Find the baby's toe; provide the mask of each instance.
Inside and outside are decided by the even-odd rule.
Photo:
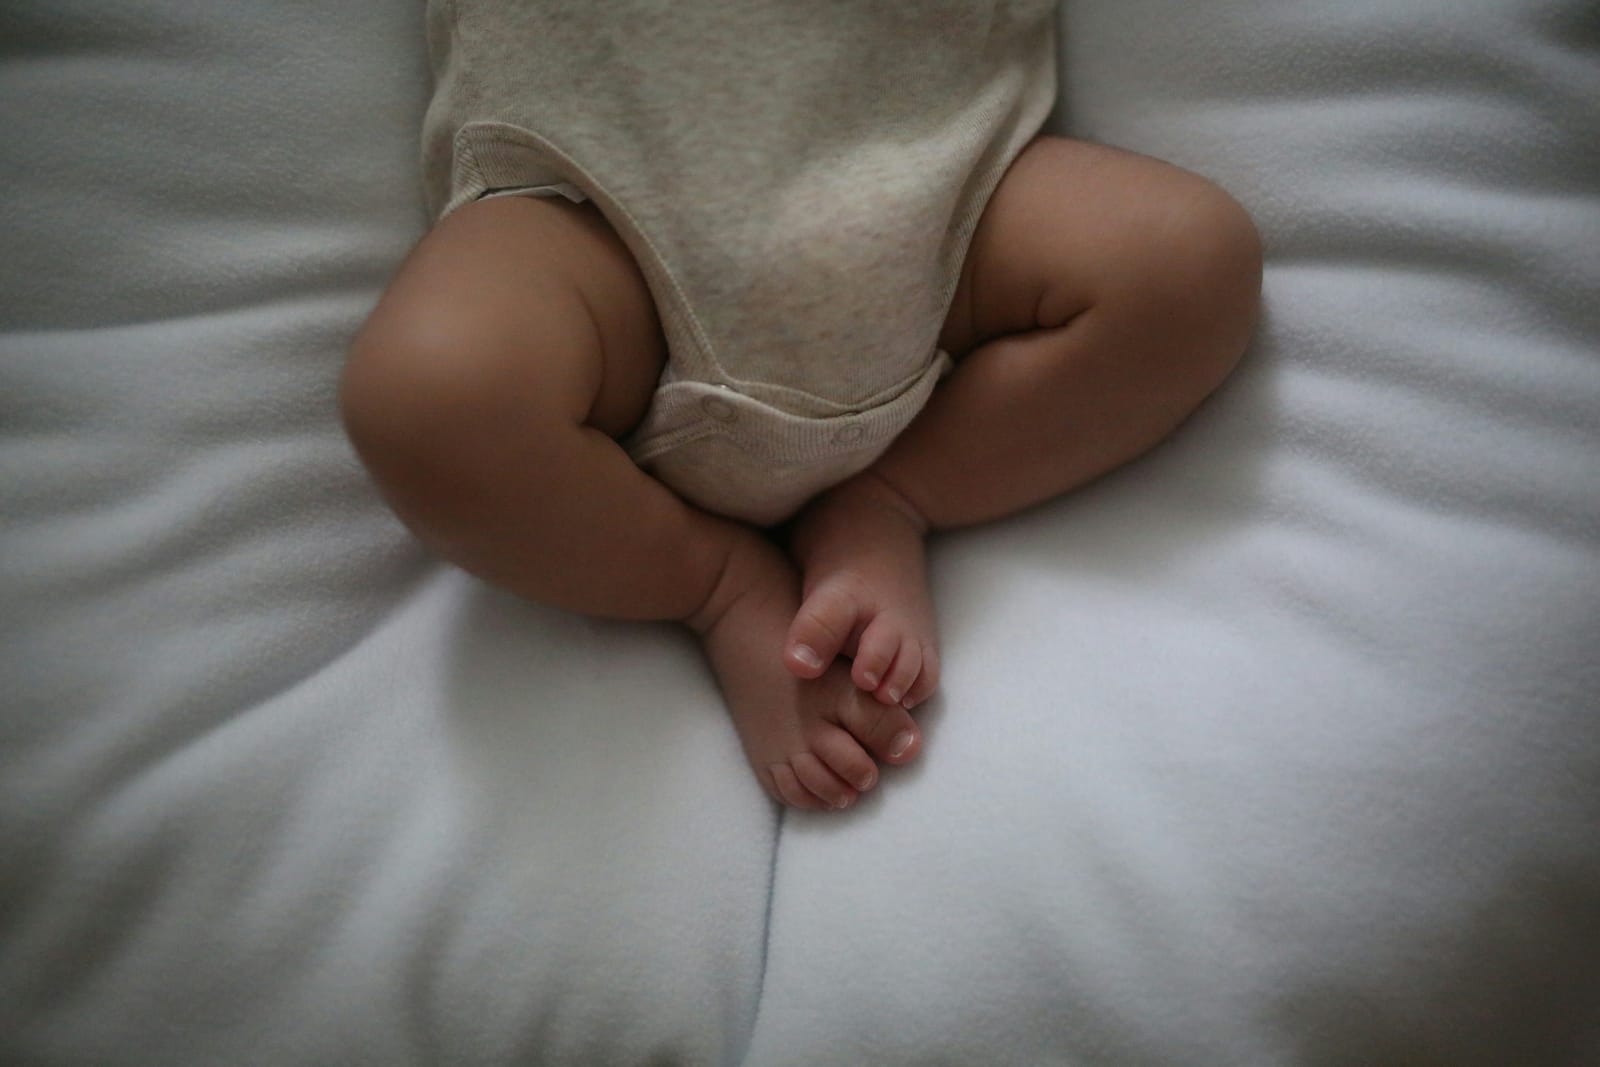
[[[790,627],[785,644],[785,663],[793,674],[803,678],[817,678],[843,652],[855,629],[860,612],[858,600],[844,583],[828,582],[819,586],[805,598]]]
[[[901,705],[908,710],[914,709],[933,695],[937,688],[940,675],[940,666],[936,650],[925,646],[922,650],[921,670],[901,701]]]
[[[894,764],[904,763],[914,758],[920,747],[920,733],[915,722],[902,706],[895,704],[882,704],[863,693],[857,692],[844,702],[840,715],[840,723],[868,752],[881,761]]]
[[[774,763],[767,768],[768,775],[772,783],[777,800],[794,808],[805,810],[816,810],[826,806],[816,795],[803,785],[794,768],[788,763]]]
[[[869,692],[878,690],[893,664],[902,644],[902,630],[884,614],[879,614],[867,626],[860,637],[851,670],[852,679],[859,688]]]
[[[902,642],[893,663],[875,694],[880,701],[891,704],[900,704],[912,688],[921,673],[923,662],[922,650],[919,642],[907,640]]]
[[[839,777],[860,792],[867,792],[876,784],[878,777],[877,765],[872,758],[846,730],[829,727],[812,742],[812,750],[819,759]]]
[[[825,806],[834,809],[846,808],[857,799],[857,792],[836,774],[815,755],[809,752],[801,752],[792,757],[790,763],[799,782]]]

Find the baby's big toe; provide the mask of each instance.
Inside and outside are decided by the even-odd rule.
[[[785,662],[791,672],[802,678],[818,678],[835,659],[843,653],[855,629],[859,614],[857,598],[841,583],[829,582],[821,585],[806,597],[790,626],[785,645]]]

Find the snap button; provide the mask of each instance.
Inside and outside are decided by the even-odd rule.
[[[833,436],[834,443],[849,445],[859,442],[865,435],[865,428],[858,423],[854,423],[840,428]]]
[[[725,423],[731,423],[737,419],[737,412],[731,403],[719,397],[704,397],[701,402],[702,410],[712,418]]]

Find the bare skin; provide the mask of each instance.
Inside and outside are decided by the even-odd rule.
[[[626,248],[593,206],[521,198],[480,201],[453,212],[418,244],[356,340],[342,386],[343,411],[352,441],[396,512],[432,548],[485,579],[529,598],[598,616],[682,620],[699,635],[755,775],[772,798],[798,809],[847,808],[880,781],[880,767],[915,760],[923,741],[910,711],[936,691],[941,665],[922,548],[928,532],[991,520],[1062,494],[1128,461],[1160,441],[1219,384],[1241,355],[1255,324],[1260,284],[1260,245],[1243,209],[1205,180],[1145,157],[1059,138],[1039,138],[1013,164],[980,220],[939,342],[959,363],[916,420],[871,469],[816,498],[794,522],[787,554],[761,532],[691,507],[633,465],[617,442],[642,418],[666,354],[650,293]]]

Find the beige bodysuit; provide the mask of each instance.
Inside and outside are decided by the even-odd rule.
[[[424,128],[424,172],[435,216],[487,195],[508,192],[593,199],[637,258],[661,315],[670,357],[646,416],[625,444],[637,462],[692,503],[760,525],[783,520],[815,493],[870,465],[919,411],[950,361],[936,343],[977,220],[1007,166],[1040,128],[1055,98],[1054,2],[1034,0],[430,0],[429,31],[436,86]]]

